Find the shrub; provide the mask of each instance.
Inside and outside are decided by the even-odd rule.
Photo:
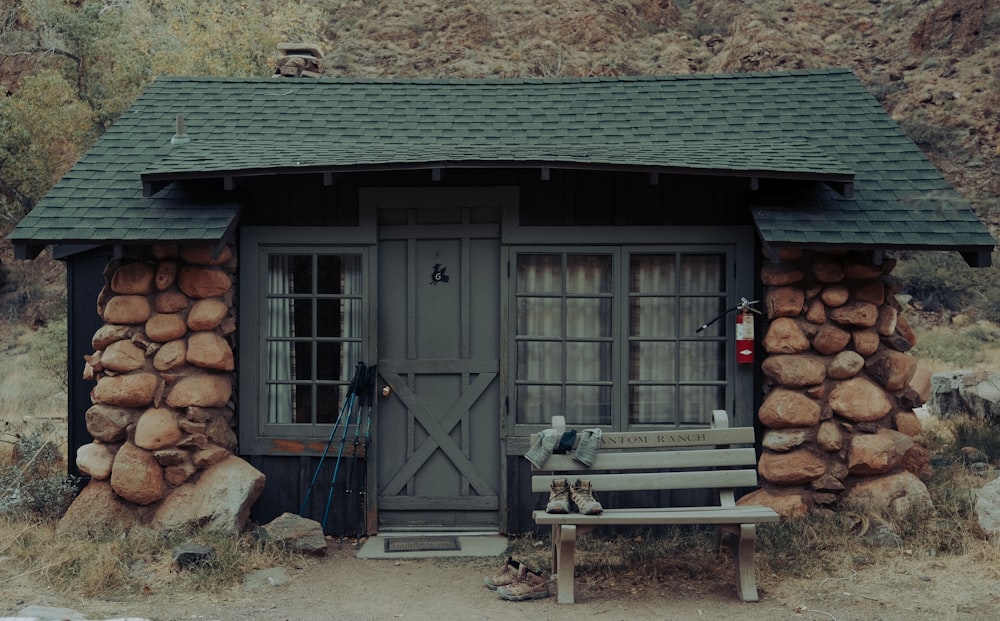
[[[61,448],[40,432],[32,430],[18,433],[10,433],[2,440],[14,445],[12,453],[15,459],[13,464],[0,466],[0,515],[29,515],[46,520],[54,520],[63,515],[77,493],[77,479],[67,475]]]

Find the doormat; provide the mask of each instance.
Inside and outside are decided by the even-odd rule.
[[[460,538],[456,536],[415,536],[413,537],[394,537],[386,538],[384,544],[384,553],[401,552],[428,551],[456,551],[461,550]]]

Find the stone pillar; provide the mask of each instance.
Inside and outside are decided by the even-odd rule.
[[[919,477],[927,474],[930,461],[926,449],[914,441],[921,428],[913,410],[921,400],[909,385],[918,364],[909,352],[916,339],[896,300],[900,282],[890,274],[895,262],[889,259],[877,266],[861,253],[827,254],[814,251],[785,251],[765,262],[761,272],[766,320],[763,338],[765,394],[758,416],[764,427],[763,450],[758,466],[762,487],[741,499],[742,504],[766,504],[786,516],[804,515],[814,508],[857,501],[873,508],[902,510],[917,502],[929,502],[927,491]]]
[[[81,471],[92,478],[92,484],[110,484],[111,495],[106,489],[101,493],[128,508],[126,512],[136,523],[157,523],[156,511],[185,485],[196,485],[202,472],[231,458],[237,446],[235,407],[233,401],[234,371],[233,337],[236,326],[234,303],[237,262],[232,246],[228,243],[216,257],[207,245],[157,246],[134,249],[131,255],[111,262],[105,270],[105,285],[97,301],[97,311],[106,323],[93,335],[94,354],[86,357],[85,379],[96,380],[85,422],[94,442],[79,448],[77,463]],[[253,497],[244,500],[246,512],[262,490],[263,475],[245,485]]]

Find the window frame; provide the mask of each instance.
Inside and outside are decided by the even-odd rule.
[[[723,308],[733,308],[741,297],[755,297],[759,287],[755,274],[754,235],[751,227],[633,227],[601,228],[509,227],[503,247],[508,268],[505,296],[508,302],[507,320],[503,330],[503,340],[507,343],[506,362],[508,380],[506,384],[507,432],[513,436],[523,436],[540,431],[549,425],[517,422],[517,319],[516,264],[518,254],[590,251],[594,253],[615,253],[613,311],[619,315],[613,321],[613,376],[611,425],[599,425],[606,431],[634,431],[676,428],[696,428],[708,426],[670,423],[658,424],[629,423],[629,380],[626,362],[629,348],[628,322],[620,314],[628,312],[628,280],[629,258],[634,254],[724,254],[726,293]],[[736,364],[734,330],[728,326],[722,336],[709,338],[725,342],[725,352],[724,407],[730,415],[732,424],[752,426],[754,415],[753,381],[756,365]],[[560,244],[551,243],[558,229]],[[568,426],[580,428],[589,426],[567,422]],[[735,321],[731,314],[719,321]]]
[[[241,275],[239,293],[240,299],[238,328],[239,356],[240,449],[243,454],[299,454],[303,451],[318,453],[314,440],[326,440],[336,425],[329,423],[269,423],[266,317],[268,257],[272,255],[355,255],[360,258],[361,306],[359,355],[361,361],[370,362],[375,350],[375,269],[374,235],[369,238],[354,227],[307,228],[302,227],[244,227],[241,231]],[[330,383],[314,377],[310,380],[296,380],[298,384]],[[347,385],[349,378],[334,380],[336,384]],[[337,404],[338,414],[342,404]]]

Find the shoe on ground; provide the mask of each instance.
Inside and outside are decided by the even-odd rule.
[[[589,480],[578,479],[570,489],[571,500],[576,506],[580,514],[587,515],[595,515],[603,512],[603,507],[596,497]]]
[[[497,593],[502,599],[510,601],[521,601],[545,598],[551,596],[548,574],[539,574],[529,569],[522,564],[518,571],[517,580],[510,585],[498,588]]]
[[[500,572],[492,576],[488,576],[484,578],[484,584],[488,589],[493,590],[510,585],[517,581],[518,577],[518,571],[520,567],[520,563],[509,556],[504,562]]]
[[[554,479],[551,484],[549,499],[546,508],[546,512],[552,514],[566,514],[570,512],[570,488],[567,479]]]

